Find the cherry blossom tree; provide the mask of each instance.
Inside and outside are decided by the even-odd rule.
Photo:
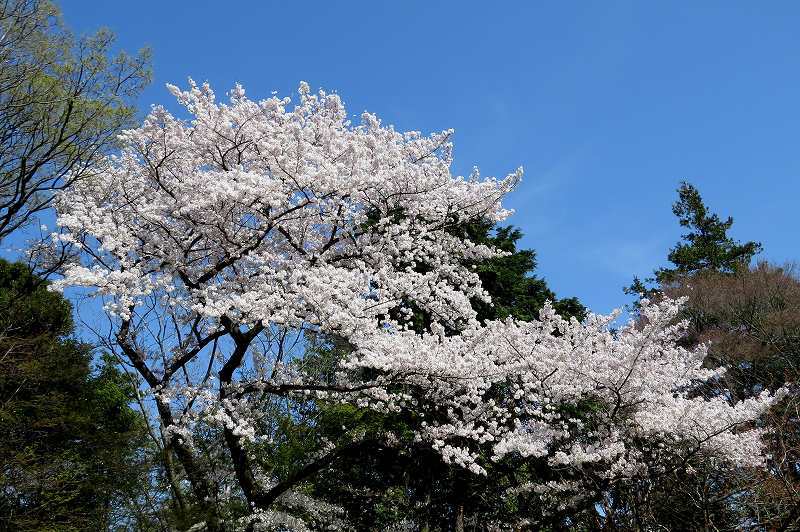
[[[341,525],[335,506],[308,498],[297,487],[342,456],[362,453],[366,445],[392,445],[393,435],[344,431],[339,441],[324,441],[289,472],[278,476],[257,457],[258,446],[271,439],[275,408],[291,409],[290,401],[311,397],[384,412],[411,412],[419,421],[416,437],[438,451],[443,459],[484,475],[486,460],[539,460],[547,474],[517,489],[541,496],[565,492],[576,501],[592,481],[634,477],[699,453],[742,467],[761,464],[760,431],[751,424],[773,399],[769,394],[733,405],[722,395],[708,398],[696,393],[699,386],[722,372],[703,368],[704,348],[689,351],[675,345],[682,326],[674,324],[679,302],[642,305],[646,323],[612,331],[613,316],[564,321],[547,305],[536,322],[478,322],[472,302],[490,300],[470,265],[502,253],[459,237],[450,229],[477,219],[502,220],[510,214],[500,201],[520,181],[521,169],[500,180],[451,175],[451,130],[426,136],[416,132],[401,133],[365,112],[358,125],[351,124],[339,97],[300,84],[298,105],[292,107],[288,98],[248,99],[239,85],[230,92],[228,103],[218,103],[210,86],[191,83],[187,91],[169,87],[189,114],[185,120],[155,106],[140,128],[121,134],[122,150],[57,199],[59,242],[80,248],[80,259],[67,268],[60,286],[86,286],[102,299],[112,325],[108,345],[136,369],[149,389],[166,444],[182,465],[196,501],[206,508],[204,527],[218,530],[228,518],[220,508],[225,499],[243,497],[248,504],[241,526],[302,528],[302,518],[318,527]],[[349,352],[325,378],[303,364],[310,344],[317,335],[332,335],[347,343]],[[414,313],[425,313],[430,324],[423,334],[410,325]],[[219,443],[211,450],[203,443],[211,437]]]

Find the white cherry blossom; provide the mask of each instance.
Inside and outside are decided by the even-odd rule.
[[[151,390],[167,440],[173,445],[198,498],[209,501],[228,489],[212,475],[193,446],[192,428],[202,423],[220,428],[239,489],[262,522],[292,522],[293,517],[271,506],[287,500],[295,484],[274,481],[253,462],[248,446],[264,440],[264,397],[317,397],[385,411],[411,410],[422,418],[416,437],[440,452],[443,459],[483,474],[482,450],[489,449],[492,459],[539,459],[560,470],[577,471],[590,465],[608,478],[634,477],[653,465],[660,455],[641,442],[680,442],[685,452],[705,452],[738,465],[760,465],[760,431],[750,425],[773,400],[769,395],[732,406],[725,398],[696,395],[697,387],[720,373],[703,367],[704,348],[689,351],[676,345],[682,327],[674,324],[680,302],[643,304],[643,321],[613,332],[613,316],[591,316],[583,323],[561,319],[548,304],[535,322],[478,322],[471,301],[489,300],[470,264],[501,253],[458,237],[450,229],[477,219],[504,220],[510,213],[500,201],[520,181],[521,169],[501,179],[452,176],[452,130],[429,135],[397,131],[366,112],[358,125],[351,124],[339,96],[301,86],[296,107],[286,97],[250,101],[238,85],[225,103],[218,102],[210,86],[191,83],[188,90],[169,87],[189,115],[184,120],[156,105],[141,126],[121,135],[122,148],[93,173],[57,198],[59,240],[80,247],[82,260],[68,268],[59,285],[89,287],[102,299],[113,324],[109,347],[120,350]],[[334,334],[354,347],[332,382],[303,371],[301,362],[311,334]],[[560,480],[544,479],[529,486],[534,493],[574,488],[581,479],[566,473]],[[414,309],[426,313],[431,323],[426,333],[414,332],[405,320]],[[324,446],[309,462],[330,460],[341,448]],[[358,446],[372,435],[357,434],[348,445]]]

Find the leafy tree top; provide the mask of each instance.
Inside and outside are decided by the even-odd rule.
[[[493,228],[494,224],[490,220],[472,222],[465,227],[466,235],[472,242],[489,246],[507,253],[507,255],[488,259],[477,264],[476,269],[483,287],[491,295],[491,305],[479,301],[475,302],[480,320],[493,320],[511,317],[524,321],[530,321],[536,318],[547,301],[551,301],[557,312],[565,318],[573,316],[580,320],[586,316],[587,310],[575,297],[558,299],[544,279],[538,277],[533,273],[537,266],[536,253],[533,249],[518,249],[517,245],[523,234],[519,229],[511,226]]]
[[[655,273],[660,282],[667,281],[675,274],[689,274],[702,270],[709,270],[726,273],[737,271],[743,266],[747,266],[753,257],[762,250],[761,244],[753,241],[742,243],[736,241],[727,234],[733,223],[733,218],[729,215],[724,221],[716,214],[710,213],[699,192],[693,185],[683,182],[678,190],[679,198],[673,205],[673,212],[678,218],[681,226],[689,229],[688,233],[682,235],[684,242],[680,242],[669,252],[668,259],[675,268],[662,268]]]
[[[651,294],[655,290],[648,288],[647,283],[657,282],[661,286],[672,283],[680,276],[693,275],[699,272],[733,273],[748,265],[753,257],[762,251],[760,242],[751,241],[740,243],[727,234],[733,223],[733,218],[729,216],[723,220],[716,214],[709,211],[696,187],[684,181],[678,189],[678,199],[673,205],[672,210],[679,220],[681,227],[687,228],[688,232],[682,235],[682,240],[671,249],[667,258],[674,266],[655,270],[654,277],[643,280],[635,278],[633,284],[624,290],[630,294]]]
[[[47,0],[9,0],[0,3],[0,102],[0,241],[32,221],[38,213],[50,208],[54,193],[89,175],[89,171],[99,157],[114,147],[119,130],[132,125],[136,111],[133,101],[150,79],[150,55],[147,49],[133,56],[123,53],[113,54],[114,35],[106,29],[77,39],[63,26],[58,8]]]
[[[0,259],[0,419],[0,461],[3,465],[0,475],[0,530],[71,530],[106,529],[122,492],[141,481],[131,464],[141,446],[143,427],[141,416],[129,406],[135,391],[131,382],[106,356],[93,372],[92,348],[69,337],[73,329],[71,305],[59,294],[48,290],[46,281],[30,273],[25,264],[13,264]]]
[[[71,334],[73,327],[70,303],[60,294],[48,291],[46,282],[31,273],[23,263],[10,263],[0,259],[0,329],[7,335],[32,337],[45,334],[54,337]]]

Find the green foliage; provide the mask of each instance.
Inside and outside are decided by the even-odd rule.
[[[516,249],[523,232],[511,226],[493,228],[490,221],[476,221],[464,227],[464,235],[472,242],[488,245],[506,252],[507,256],[495,258],[475,265],[483,286],[492,297],[492,306],[478,301],[473,303],[479,314],[479,320],[490,320],[503,319],[510,316],[525,321],[535,319],[546,301],[552,301],[557,312],[565,317],[573,316],[580,320],[585,317],[586,309],[575,297],[558,299],[553,291],[549,289],[545,281],[532,274],[536,267],[536,251],[527,249],[523,250]]]
[[[733,273],[747,267],[754,256],[762,251],[761,243],[750,241],[742,244],[731,238],[727,233],[733,224],[733,218],[729,216],[724,221],[716,214],[710,213],[699,192],[694,186],[683,181],[678,190],[678,199],[673,205],[672,209],[681,226],[689,230],[670,251],[667,258],[674,266],[670,268],[660,268],[654,272],[654,277],[643,281],[636,276],[632,285],[624,289],[626,293],[651,295],[659,290],[650,286],[655,281],[661,288],[675,281],[682,276],[689,276],[702,272]]]
[[[118,132],[132,123],[135,113],[134,99],[150,79],[149,53],[146,49],[134,56],[121,53],[112,56],[113,34],[106,30],[78,39],[62,26],[59,9],[46,0],[8,0],[0,3],[0,97],[0,241],[30,221],[40,211],[49,208],[54,193],[91,174],[89,169],[97,157],[113,146]]]
[[[0,463],[4,464],[0,472],[0,528],[20,530],[80,530],[105,528],[115,516],[120,495],[135,482],[135,455],[141,443],[143,420],[129,405],[134,391],[130,383],[107,358],[102,359],[97,371],[92,371],[92,352],[89,346],[69,337],[72,331],[71,306],[61,295],[47,290],[46,282],[29,273],[24,265],[0,261],[0,435]]]
[[[760,243],[750,241],[740,245],[726,234],[733,224],[733,218],[729,216],[724,222],[715,214],[709,213],[697,189],[685,181],[678,190],[679,199],[673,206],[673,212],[678,218],[681,226],[691,230],[682,236],[685,242],[679,243],[669,251],[668,260],[674,264],[675,268],[658,270],[656,274],[657,280],[662,283],[668,282],[678,274],[689,274],[700,271],[712,271],[731,273],[748,266],[753,256],[762,250]]]

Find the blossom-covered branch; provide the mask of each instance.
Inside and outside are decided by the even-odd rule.
[[[168,443],[182,463],[198,500],[211,506],[206,528],[219,528],[222,517],[212,501],[225,496],[244,496],[252,513],[264,522],[289,522],[275,507],[298,484],[365,440],[362,435],[325,447],[280,482],[254,457],[253,447],[272,437],[270,413],[293,414],[269,398],[312,397],[387,412],[406,412],[415,415],[417,440],[431,446],[446,460],[483,474],[487,460],[539,460],[550,473],[532,483],[532,491],[573,490],[587,480],[633,478],[667,460],[664,441],[679,458],[703,452],[738,465],[760,464],[760,432],[749,424],[773,401],[768,395],[734,405],[723,396],[707,397],[697,394],[698,386],[720,374],[703,366],[705,351],[679,348],[678,302],[642,303],[643,322],[612,331],[612,316],[565,321],[547,305],[535,322],[478,322],[473,303],[490,301],[471,265],[503,253],[469,241],[452,229],[475,220],[501,221],[510,214],[500,202],[520,179],[520,169],[501,180],[451,176],[451,130],[426,136],[416,132],[401,133],[367,113],[353,126],[338,96],[300,86],[298,105],[291,107],[289,98],[248,99],[239,85],[232,90],[228,103],[218,103],[210,86],[191,83],[187,91],[169,87],[190,116],[185,121],[155,106],[140,128],[124,132],[121,151],[57,199],[59,240],[83,250],[81,262],[70,265],[59,285],[90,287],[102,298],[111,319],[115,343],[150,388]],[[303,360],[314,335],[341,337],[352,349],[326,378],[304,368]],[[231,475],[216,477],[195,445],[195,429],[202,425],[221,430],[220,453],[226,454]],[[412,323],[415,313],[427,316],[424,333]]]

